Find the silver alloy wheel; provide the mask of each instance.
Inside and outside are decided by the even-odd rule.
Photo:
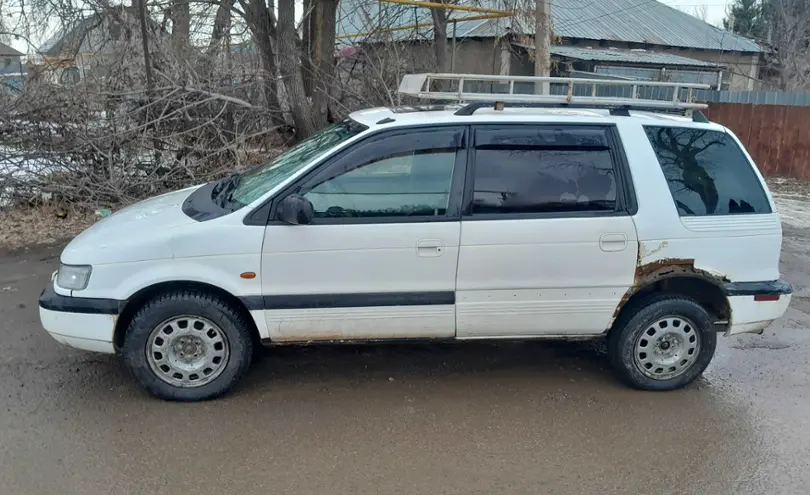
[[[668,380],[679,376],[687,371],[697,360],[701,346],[700,337],[693,323],[686,318],[673,316],[669,316],[660,319],[647,327],[636,340],[634,348],[634,360],[637,367],[645,376],[657,380]]]
[[[173,386],[188,388],[203,386],[217,378],[224,370],[228,362],[229,354],[229,343],[225,334],[218,325],[203,317],[183,315],[168,319],[153,329],[147,342],[146,351],[147,362],[157,377]]]

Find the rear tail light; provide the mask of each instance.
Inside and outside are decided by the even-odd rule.
[[[754,301],[777,301],[780,299],[780,295],[755,295],[754,297]]]

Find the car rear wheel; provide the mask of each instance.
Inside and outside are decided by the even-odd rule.
[[[196,401],[215,398],[229,391],[248,369],[252,358],[253,346],[249,324],[241,314],[224,301],[211,294],[195,291],[181,291],[163,294],[149,301],[135,314],[125,336],[123,350],[124,359],[135,378],[152,395],[165,400]]]
[[[678,389],[690,383],[702,374],[714,356],[717,338],[710,314],[696,302],[683,296],[659,294],[651,297],[638,304],[619,320],[609,336],[608,353],[612,365],[621,379],[632,387],[644,390],[663,391]]]

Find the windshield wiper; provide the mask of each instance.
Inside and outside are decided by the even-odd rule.
[[[226,204],[232,203],[233,201],[232,197],[233,193],[238,186],[241,180],[241,174],[235,173],[219,181],[212,191],[212,200],[218,203],[221,207],[226,208]]]

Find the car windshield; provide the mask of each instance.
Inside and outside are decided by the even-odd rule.
[[[251,203],[272,189],[306,165],[314,158],[341,143],[368,129],[368,127],[350,119],[324,129],[268,162],[242,174],[239,178],[238,185],[233,191],[231,197],[235,201],[244,205]]]

